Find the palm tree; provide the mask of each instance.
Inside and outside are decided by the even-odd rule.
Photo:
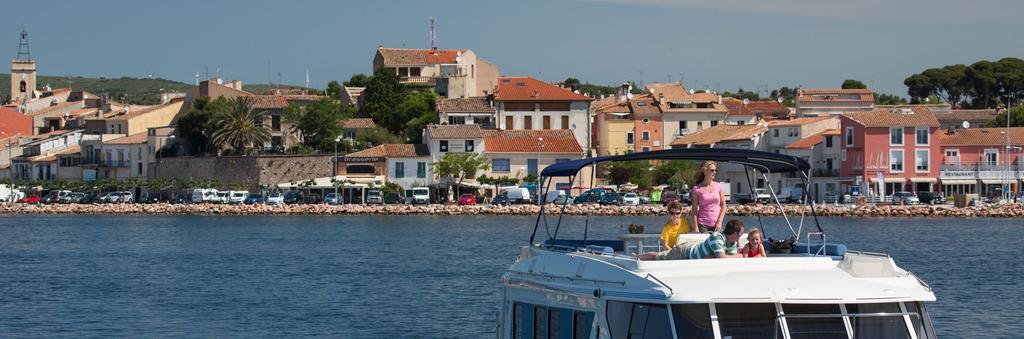
[[[231,109],[226,112],[216,114],[211,120],[214,130],[212,134],[212,142],[221,148],[231,148],[234,152],[245,155],[248,148],[261,148],[271,140],[271,131],[263,122],[266,115],[265,111],[254,111],[254,98],[246,96],[231,99]]]

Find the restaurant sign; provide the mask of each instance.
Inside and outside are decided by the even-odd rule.
[[[383,157],[349,157],[341,157],[341,162],[348,163],[368,163],[381,162],[386,159]]]

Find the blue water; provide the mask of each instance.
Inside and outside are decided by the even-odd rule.
[[[316,336],[357,338],[432,337],[493,338],[500,276],[529,238],[533,217],[334,216],[224,217],[52,216],[0,216],[0,337],[285,337]],[[853,249],[890,253],[899,265],[917,274],[933,287],[940,301],[929,305],[934,323],[942,337],[1017,337],[1024,333],[1024,293],[1018,290],[1024,277],[1021,219],[881,219],[823,218],[829,240],[845,242]],[[662,217],[597,217],[589,219],[592,237],[614,237],[620,223],[644,223],[652,233],[660,228]],[[581,233],[583,217],[573,217],[560,232],[573,235]],[[766,219],[768,235],[782,235],[781,218]],[[750,225],[757,219],[741,218]],[[542,227],[539,238],[547,237]]]

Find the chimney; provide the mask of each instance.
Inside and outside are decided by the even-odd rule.
[[[239,80],[232,80],[231,83],[231,87],[237,90],[242,90],[242,82]]]
[[[534,97],[539,97],[539,92],[538,90],[534,90],[533,98]]]
[[[719,94],[717,99],[717,103],[720,104],[722,104],[722,95]]]

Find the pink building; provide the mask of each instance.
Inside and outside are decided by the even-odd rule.
[[[869,191],[878,194],[884,183],[885,195],[901,191],[931,191],[937,187],[941,159],[939,133],[939,124],[935,116],[927,107],[917,106],[908,108],[882,109],[860,112],[846,112],[841,117],[842,147],[840,152],[841,176],[847,179],[841,182],[842,192],[848,192],[853,185],[860,185],[862,195]]]
[[[955,130],[941,133],[939,137],[942,151],[940,181],[946,194],[978,193],[984,196],[1001,194],[1001,188],[1008,184],[1012,192],[1020,192],[1020,183],[1024,178],[1024,131],[1024,127],[1013,127],[1008,130],[1004,128],[975,128]],[[1007,146],[1006,131],[1009,131],[1009,150]]]

